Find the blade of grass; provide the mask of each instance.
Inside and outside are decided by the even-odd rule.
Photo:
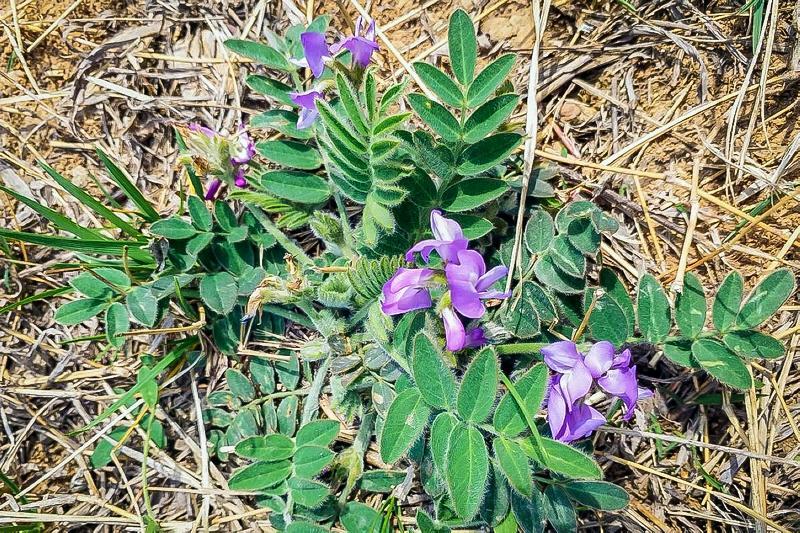
[[[51,167],[40,160],[39,164],[45,172],[57,182],[60,186],[84,205],[91,209],[121,230],[132,237],[137,239],[142,237],[142,233],[82,189],[78,187]]]
[[[88,424],[70,433],[70,435],[76,435],[84,432],[96,426],[109,417],[119,408],[129,402],[150,379],[155,379],[158,375],[192,348],[197,342],[197,337],[190,337],[180,342],[155,365],[144,373],[134,386],[126,392],[116,401]]]
[[[150,222],[154,222],[160,218],[159,214],[136,186],[125,174],[103,151],[98,148],[96,153],[107,169],[112,180],[124,191],[126,195],[138,208],[141,212],[143,217]]]
[[[8,304],[0,308],[0,315],[17,308],[28,304],[34,302],[52,297],[61,295],[73,291],[72,287],[66,286],[47,290],[34,294],[20,300]]]
[[[122,256],[126,247],[128,251],[128,256],[136,261],[152,264],[153,260],[149,253],[139,248],[143,244],[135,241],[105,240],[95,240],[71,238],[8,230],[0,228],[0,237],[4,237],[10,240],[15,240],[27,243],[71,251],[105,255]]]
[[[48,220],[59,229],[70,233],[80,238],[93,240],[104,239],[104,237],[92,230],[84,227],[58,212],[32,199],[20,194],[13,190],[0,185],[0,191],[1,191],[11,196]]]

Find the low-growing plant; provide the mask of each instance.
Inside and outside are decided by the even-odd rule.
[[[223,387],[206,393],[203,417],[211,457],[230,468],[229,489],[253,492],[256,504],[271,509],[270,523],[278,530],[312,532],[340,527],[352,532],[402,530],[399,503],[414,489],[426,495],[416,512],[417,529],[427,533],[488,526],[500,531],[575,531],[577,510],[621,510],[630,499],[623,489],[604,480],[588,436],[600,426],[630,419],[639,402],[655,392],[639,385],[633,353],[648,344],[679,366],[705,371],[722,384],[740,390],[758,386],[746,361],[783,356],[783,343],[758,329],[794,291],[794,278],[787,269],[770,272],[745,299],[742,275],[730,273],[715,294],[708,327],[706,295],[699,278],[688,272],[673,303],[653,275],[642,275],[634,297],[613,270],[601,266],[601,240],[618,229],[618,221],[587,200],[560,203],[541,168],[530,199],[520,199],[519,127],[509,120],[520,101],[507,77],[514,66],[514,54],[502,55],[478,71],[476,34],[465,12],[456,10],[449,22],[449,73],[425,62],[412,65],[424,92],[408,92],[408,82],[384,85],[369,62],[377,47],[374,25],[358,24],[354,35],[328,46],[326,16],[263,43],[230,39],[228,49],[255,62],[246,85],[273,105],[236,133],[217,132],[196,124],[175,128],[188,183],[177,211],[164,217],[116,164],[100,151],[98,156],[127,200],[126,209],[94,198],[42,162],[46,174],[107,223],[91,229],[10,190],[2,189],[35,210],[66,236],[1,230],[1,238],[73,251],[78,273],[60,293],[78,296],[58,308],[54,320],[68,327],[100,315],[105,337],[95,339],[109,356],[130,356],[128,338],[145,334],[167,334],[171,348],[165,356],[145,355],[136,385],[83,429],[100,425],[125,406],[147,430],[146,446],[165,446],[164,430],[154,415],[160,385],[184,367],[199,373],[198,358],[214,349],[230,357]],[[112,440],[96,445],[91,465],[102,469],[133,427],[106,427]],[[514,249],[513,221],[519,201],[536,202],[528,210],[522,248]],[[616,400],[605,414],[597,410],[595,389]],[[379,509],[360,502],[369,493],[383,494]],[[20,306],[54,294],[47,291],[18,302]],[[286,336],[289,323],[305,334]],[[520,269],[507,271],[516,252]],[[344,439],[343,426],[358,428]]]

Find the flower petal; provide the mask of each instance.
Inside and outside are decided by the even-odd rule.
[[[439,210],[431,210],[430,220],[432,232],[435,238],[442,241],[452,241],[464,238],[463,232],[459,224],[454,220],[448,219],[443,216]]]
[[[480,292],[484,291],[493,285],[497,281],[507,275],[508,271],[507,267],[503,266],[496,266],[491,269],[480,277],[476,286],[477,290]]]
[[[442,317],[444,325],[446,340],[446,346],[449,351],[457,351],[463,349],[466,343],[466,336],[463,324],[451,307],[447,307],[442,310]]]
[[[568,372],[583,359],[577,350],[577,345],[571,341],[559,341],[542,348],[541,351],[544,361],[550,369],[560,373]]]
[[[564,426],[566,429],[558,439],[564,442],[569,442],[580,439],[589,435],[606,422],[605,417],[598,411],[594,408],[583,403],[579,403],[570,410],[567,414]]]
[[[597,379],[605,373],[612,365],[615,355],[615,349],[613,344],[608,341],[601,341],[594,344],[590,349],[584,360],[585,365],[589,370],[593,378]]]
[[[559,439],[563,435],[567,412],[567,405],[562,393],[558,384],[558,378],[555,378],[551,383],[548,394],[547,403],[547,421],[554,439]]]
[[[466,332],[466,347],[478,347],[486,345],[488,343],[488,339],[486,337],[483,328],[479,327],[475,327],[470,329]]]
[[[305,57],[312,72],[315,78],[319,78],[322,74],[325,66],[322,58],[330,57],[330,52],[328,48],[324,34],[319,32],[303,32],[300,37]]]
[[[467,282],[456,281],[452,282],[448,280],[453,307],[462,315],[469,318],[481,318],[485,312],[485,309],[473,285]]]
[[[220,179],[214,179],[209,186],[204,196],[205,200],[214,200],[220,188],[222,183]]]
[[[574,404],[586,395],[592,386],[593,380],[589,371],[582,362],[578,362],[569,372],[563,374],[560,381],[561,386],[565,399],[569,405]]]
[[[605,391],[621,400],[625,404],[626,410],[624,417],[627,420],[632,416],[635,405],[639,397],[639,389],[636,374],[636,367],[632,367],[627,369],[611,369],[602,377],[598,379],[598,383]]]
[[[415,253],[420,253],[423,260],[427,263],[431,252],[436,248],[441,245],[441,241],[430,239],[422,240],[416,244],[406,252],[405,258],[407,262],[413,262]]]
[[[626,349],[619,354],[614,357],[612,367],[615,368],[626,368],[631,366],[631,353],[629,349]]]

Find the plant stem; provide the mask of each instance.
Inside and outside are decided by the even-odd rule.
[[[354,258],[355,252],[355,244],[345,205],[341,195],[334,185],[334,189],[333,196],[335,200],[339,214],[345,245],[344,249],[341,251],[349,258]]]
[[[262,210],[256,206],[248,204],[247,207],[266,231],[275,238],[277,242],[300,262],[305,266],[309,266],[313,265],[313,261],[305,252],[305,251],[276,226]]]
[[[147,464],[151,439],[152,426],[155,418],[155,414],[153,410],[150,410],[150,414],[148,418],[148,422],[146,430],[146,435],[142,453],[143,457],[142,464],[142,493],[147,512],[150,517],[155,520],[150,498],[147,481]]]
[[[538,355],[540,350],[552,343],[537,343],[530,342],[526,343],[515,343],[499,345],[495,346],[495,349],[498,355]]]
[[[316,415],[319,408],[319,398],[326,379],[328,378],[328,372],[333,358],[329,356],[323,361],[317,369],[313,382],[308,390],[308,394],[304,404],[301,420],[301,427],[307,423],[311,422],[312,418]]]

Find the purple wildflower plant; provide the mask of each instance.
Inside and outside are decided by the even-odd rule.
[[[298,129],[305,129],[311,126],[319,114],[317,107],[316,101],[323,98],[323,94],[315,88],[305,92],[296,92],[290,93],[291,100],[301,108],[298,119],[297,126]]]
[[[245,171],[247,166],[255,155],[255,143],[244,128],[240,127],[236,135],[230,135],[223,131],[219,132],[197,123],[191,123],[186,127],[184,138],[187,148],[187,153],[183,155],[184,164],[194,164],[196,159],[203,161],[207,174],[214,176],[204,195],[205,200],[215,200],[224,182],[232,182],[236,186],[241,188],[247,186]]]
[[[570,341],[559,341],[544,347],[541,351],[546,365],[556,373],[551,382],[548,395],[548,423],[554,438],[567,442],[588,436],[606,421],[604,416],[595,409],[585,403],[585,398],[595,382],[608,394],[621,400],[625,407],[624,420],[628,420],[633,416],[634,408],[639,400],[652,396],[652,392],[638,386],[636,367],[631,365],[631,354],[627,349],[617,354],[613,344],[607,341],[601,341],[593,344],[585,356],[579,352],[575,343]]]
[[[435,307],[443,322],[447,349],[453,351],[485,345],[487,341],[484,330],[479,327],[466,328],[461,318],[478,319],[485,314],[484,300],[509,297],[508,293],[491,289],[492,285],[507,274],[507,267],[500,266],[487,270],[483,257],[476,251],[467,249],[468,243],[458,222],[443,217],[440,211],[434,210],[431,214],[431,225],[434,238],[420,241],[407,252],[406,259],[412,262],[417,252],[427,264],[431,253],[435,250],[445,263],[443,269],[424,268],[420,269],[400,268],[384,286],[381,300],[383,312],[388,315],[397,315],[413,310],[433,307],[432,288],[441,294]]]
[[[330,51],[335,55],[344,48],[351,52],[354,64],[361,68],[366,68],[370,63],[372,54],[379,49],[375,36],[376,32],[375,22],[373,19],[365,29],[365,20],[361,16],[356,21],[354,35],[350,37],[342,39],[331,47]]]

